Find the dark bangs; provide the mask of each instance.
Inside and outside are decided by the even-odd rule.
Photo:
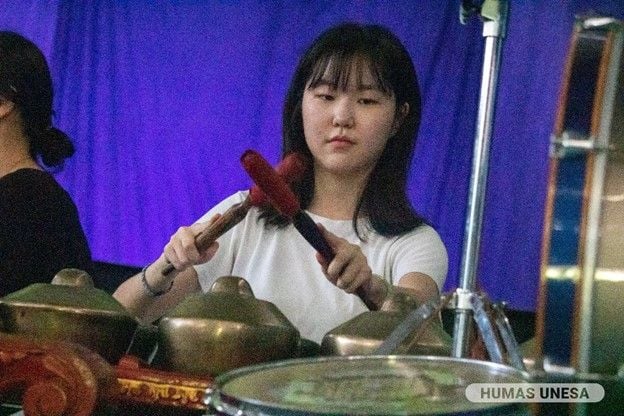
[[[394,92],[392,85],[388,80],[388,75],[384,69],[383,65],[379,60],[362,50],[358,51],[350,51],[340,50],[320,57],[313,69],[308,82],[307,88],[314,88],[322,84],[328,84],[332,89],[346,91],[352,76],[356,77],[356,86],[360,89],[364,87],[370,87],[370,85],[364,85],[363,78],[367,69],[373,78],[374,83],[373,87],[391,97]]]

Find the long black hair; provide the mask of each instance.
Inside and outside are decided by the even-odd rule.
[[[305,88],[314,87],[319,81],[328,81],[336,88],[346,89],[352,68],[356,67],[360,73],[357,82],[361,80],[362,65],[367,65],[377,84],[383,92],[395,95],[397,112],[407,102],[409,109],[398,130],[389,140],[370,176],[353,217],[353,227],[361,238],[357,225],[361,213],[366,216],[374,230],[383,235],[392,236],[414,229],[426,221],[413,210],[406,194],[406,184],[421,115],[421,99],[416,73],[410,56],[398,38],[386,28],[378,25],[365,25],[354,23],[344,23],[327,30],[318,37],[307,50],[299,62],[287,94],[283,111],[283,154],[295,151],[312,158],[304,136],[302,113],[302,100]],[[292,185],[303,209],[308,207],[313,197],[314,189],[314,173],[311,167],[300,183]],[[285,220],[274,213],[264,215],[269,224],[283,224]],[[329,67],[329,80],[325,75]]]
[[[14,103],[20,114],[23,124],[24,131],[29,141],[29,150],[31,157],[49,167],[61,166],[65,159],[73,155],[74,147],[69,137],[63,132],[52,126],[53,85],[48,65],[42,52],[33,42],[14,32],[6,31],[0,31],[0,96]]]

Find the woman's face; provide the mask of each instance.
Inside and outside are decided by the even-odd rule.
[[[384,149],[388,139],[396,132],[398,125],[395,96],[382,92],[367,67],[362,69],[362,79],[358,82],[356,63],[351,66],[351,75],[346,89],[334,88],[325,76],[315,88],[308,87],[304,92],[302,102],[302,117],[306,142],[314,158],[316,172],[323,170],[341,176],[366,175],[371,172]]]

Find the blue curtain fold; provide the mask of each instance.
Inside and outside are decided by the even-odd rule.
[[[154,1],[0,0],[0,28],[18,31],[36,42],[48,57],[55,82],[55,123],[73,138],[78,151],[56,177],[75,199],[94,255],[97,260],[130,265],[143,265],[154,259],[177,227],[189,224],[227,195],[252,185],[238,161],[243,150],[253,147],[274,163],[279,158],[282,102],[299,55],[323,29],[345,20],[384,24],[399,36],[413,56],[424,98],[423,117],[408,189],[415,207],[436,226],[449,250],[450,268],[445,291],[458,286],[483,54],[482,24],[476,18],[462,26],[459,21],[459,1],[414,2],[410,0],[344,1]],[[507,301],[513,308],[530,310],[535,308],[539,278],[539,260],[547,174],[548,151],[562,72],[575,14],[591,10],[624,18],[624,4],[619,1],[577,1],[545,2],[512,0],[508,29],[503,45],[477,281],[492,299]]]

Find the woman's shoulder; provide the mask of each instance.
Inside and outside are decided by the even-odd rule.
[[[433,246],[439,249],[440,248],[445,249],[445,247],[441,237],[432,225],[423,224],[396,237],[396,239],[399,243],[410,244],[425,244]]]
[[[380,246],[385,246],[394,254],[407,252],[414,253],[418,253],[421,255],[433,255],[445,257],[447,252],[445,245],[441,237],[435,229],[431,225],[423,224],[393,237],[383,236],[375,233],[375,238]]]
[[[32,214],[41,213],[45,215],[54,215],[55,212],[61,211],[65,213],[69,210],[74,210],[75,206],[70,196],[60,185],[50,173],[40,170],[27,168],[18,170],[0,179],[0,199],[2,199],[2,205],[11,211],[18,212],[27,212]]]
[[[39,193],[42,189],[46,189],[54,191],[62,191],[61,187],[50,173],[38,169],[28,168],[24,168],[15,171],[0,178],[0,183],[4,192],[14,191],[23,194],[27,194],[31,192],[35,192]]]
[[[51,195],[64,194],[65,192],[50,173],[41,170],[29,168],[24,168],[11,173],[0,178],[0,189],[4,197],[13,197],[19,199],[40,199]]]
[[[426,224],[422,224],[403,234],[400,236],[404,236],[408,238],[440,238],[438,233],[433,226]]]

